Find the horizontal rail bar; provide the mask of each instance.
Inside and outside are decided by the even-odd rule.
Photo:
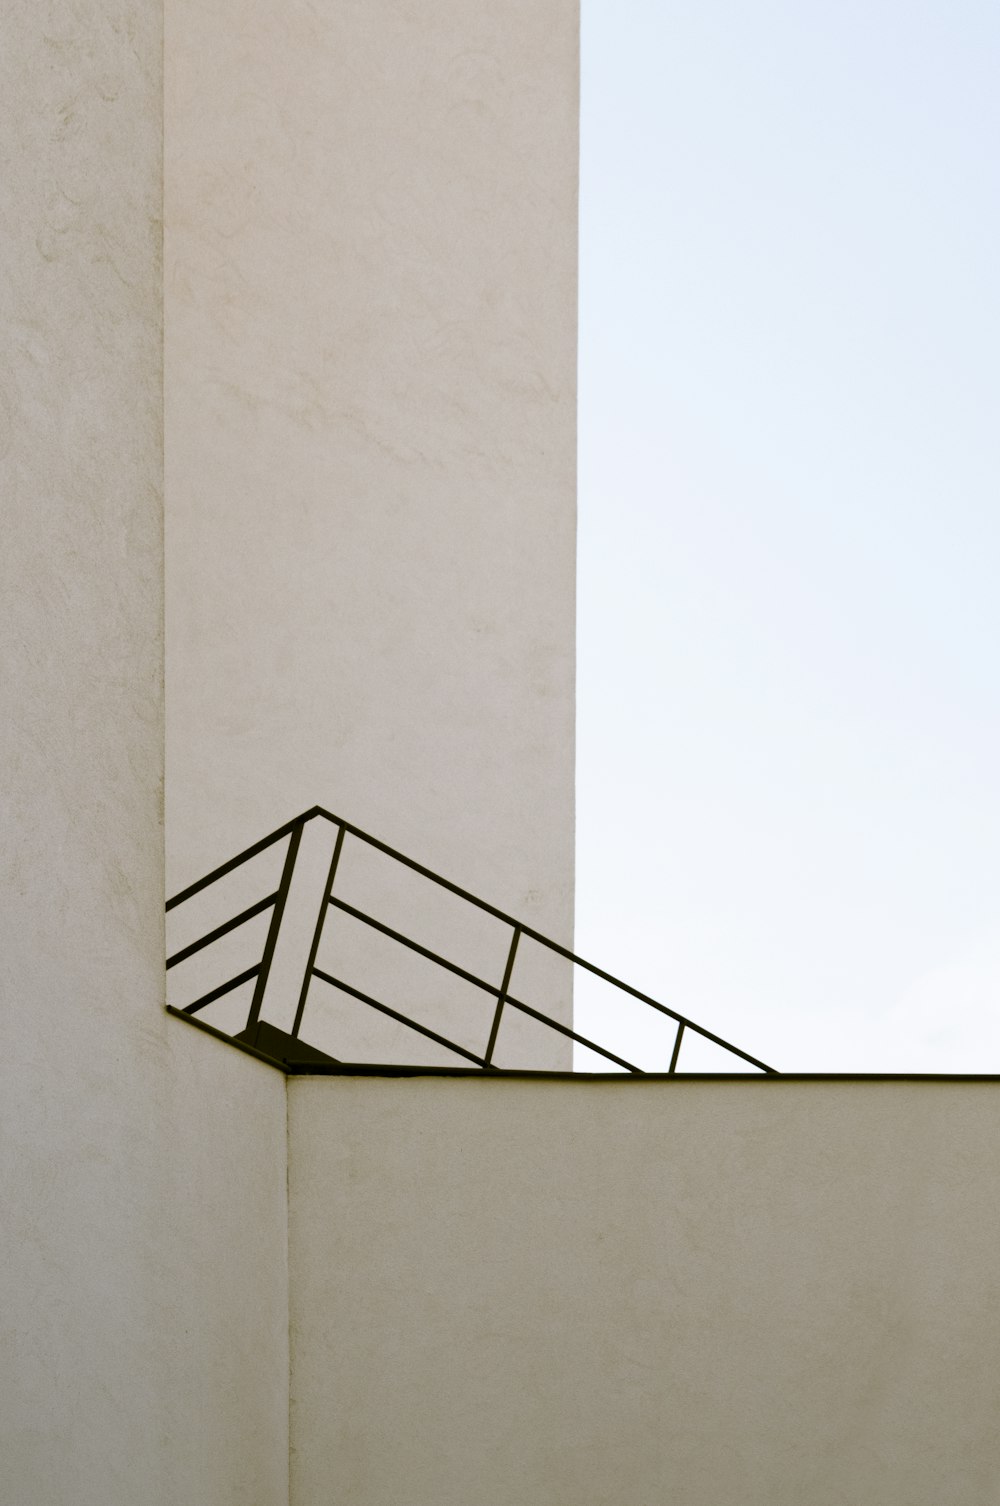
[[[349,822],[343,820],[321,807],[316,807],[316,814],[343,827],[345,831],[456,895],[511,926],[521,924],[517,920],[412,859]],[[522,926],[523,934],[531,934],[526,927]]]
[[[638,1075],[646,1075],[642,1069],[626,1061],[610,1051],[522,1002],[508,994],[504,1002],[536,1019],[553,1029],[606,1058],[617,1063],[631,1073]]]
[[[779,1075],[776,1070],[688,1018],[614,976],[495,907],[348,822],[318,806],[312,813],[342,826],[344,830],[407,867],[512,927],[519,927],[521,933],[632,996],[750,1063],[765,1073]]]
[[[277,891],[271,895],[251,906],[229,921],[167,958],[166,967],[168,969],[216,941],[274,904],[278,897]]]
[[[489,993],[495,998],[499,993],[499,987],[481,979],[457,965],[442,957],[336,896],[330,896],[327,903],[339,909],[440,966]]]
[[[481,1067],[490,1070],[482,1058],[454,1043],[350,985],[314,967],[313,974],[327,983],[347,993],[373,1008],[395,1019],[406,1026],[435,1041],[446,1049],[464,1057]]]
[[[288,822],[209,873],[168,900],[165,907],[168,911],[185,901],[269,847],[288,834],[297,826],[321,814],[326,815],[317,806]]]
[[[777,1071],[686,1017],[668,1007],[552,941],[526,929],[525,934],[531,935],[537,941],[598,977],[684,1026],[686,1030],[693,1031],[715,1043],[727,1051],[736,1055],[769,1074],[780,1075]]]
[[[246,982],[256,977],[260,971],[261,965],[257,964],[249,969],[203,996],[192,1004],[185,1007],[181,1012],[189,1016]]]
[[[408,938],[337,897],[330,896],[328,903],[354,917],[497,998],[501,997],[546,1024],[631,1071],[637,1073],[642,1070],[555,1021],[550,1017],[514,999],[506,992],[506,987],[499,987],[479,978]],[[483,1060],[485,1065],[492,1065],[488,1054]],[[491,1044],[495,1044],[495,1032],[491,1037]],[[509,973],[503,983],[509,984]]]

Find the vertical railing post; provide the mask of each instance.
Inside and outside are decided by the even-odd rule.
[[[679,1021],[669,1068],[669,1074],[675,1073],[685,1026],[683,1021]]]
[[[291,883],[305,820],[301,819],[292,828],[276,900],[272,914],[259,973],[257,978],[246,1026],[246,1039],[252,1044],[256,1044],[259,1018],[274,954]]]
[[[487,1067],[491,1066],[502,1014],[511,980],[517,948],[521,933],[521,926],[515,925],[513,932],[502,984],[500,990],[484,1061]]]
[[[307,996],[323,931],[326,914],[328,909],[345,834],[344,826],[340,824],[315,926],[311,946],[305,969],[291,1034],[294,1039],[298,1037]]]

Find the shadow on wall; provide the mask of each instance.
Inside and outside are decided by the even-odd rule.
[[[257,842],[168,901],[168,1008],[283,1066],[382,1065],[421,1068],[470,1068],[489,1071],[571,1071],[575,1043],[577,1069],[640,1074],[753,1071],[774,1074],[774,1069],[341,819],[316,806]],[[572,1028],[574,999],[578,1014],[606,1044]]]

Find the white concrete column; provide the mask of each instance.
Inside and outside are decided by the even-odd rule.
[[[284,1082],[276,1072],[181,1026],[163,1011],[161,347],[161,7],[157,0],[11,0],[0,12],[3,167],[0,173],[0,319],[6,339],[0,381],[3,504],[0,759],[4,772],[0,891],[0,1500],[3,1506],[287,1506],[287,1309]]]
[[[172,0],[167,23],[166,248],[167,813],[169,889],[180,888],[299,812],[318,802],[495,904],[569,943],[572,936],[574,737],[577,0],[290,0]],[[551,1064],[569,1064],[568,1050],[553,1039]]]

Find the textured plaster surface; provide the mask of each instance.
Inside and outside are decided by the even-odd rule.
[[[160,323],[160,6],[127,0],[9,0],[0,16],[4,126],[0,180],[0,320],[7,340],[0,370],[0,449],[4,475],[0,751],[4,775],[0,884],[0,993],[4,1046],[0,1059],[0,1499],[4,1506],[280,1506],[287,1501],[284,1085],[275,1073],[182,1029],[163,1012],[161,393]]]
[[[616,1506],[673,1501],[688,1506],[983,1506],[1000,1500],[1000,1373],[995,1362],[1000,1338],[1000,1114],[996,1086],[975,1084],[529,1083],[511,1081],[302,1079],[290,1083],[290,1257],[292,1304],[292,1506],[565,1506]]]
[[[577,107],[577,0],[290,0],[171,0],[166,33],[167,887],[178,888],[317,801],[557,939],[572,939]]]

